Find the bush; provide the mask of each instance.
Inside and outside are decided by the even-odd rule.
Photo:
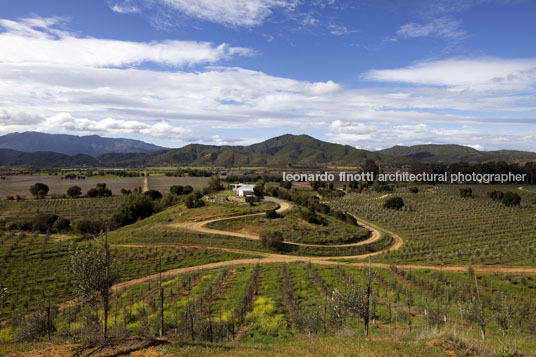
[[[278,250],[283,246],[283,237],[281,232],[277,231],[272,232],[268,231],[264,231],[260,233],[260,238],[262,246],[268,248]]]
[[[308,223],[315,224],[322,224],[323,222],[321,218],[321,217],[318,216],[313,209],[304,209],[306,210],[301,210],[301,218],[308,222]]]
[[[265,218],[274,219],[278,218],[281,216],[275,211],[277,210],[267,210],[265,216],[267,217]]]
[[[153,200],[158,200],[162,199],[163,196],[162,195],[159,191],[155,190],[150,190],[143,193]]]
[[[67,191],[67,196],[74,198],[79,197],[82,193],[82,189],[78,186],[71,186]]]
[[[112,191],[106,187],[106,183],[97,183],[95,188],[93,188],[87,191],[87,196],[92,198],[97,197],[107,197],[112,195]]]
[[[507,206],[515,206],[520,204],[521,198],[517,193],[511,192],[505,192],[502,199],[502,203]]]
[[[393,197],[386,200],[386,202],[384,204],[384,208],[397,210],[401,209],[404,205],[403,199],[400,197]]]
[[[45,213],[46,214],[40,214],[36,216],[33,222],[32,227],[32,231],[38,231],[41,233],[45,233],[51,231],[55,222],[56,222],[59,217],[57,216],[58,215]]]
[[[37,183],[33,185],[32,185],[29,190],[32,195],[37,198],[42,198],[46,196],[46,195],[49,191],[49,187],[46,185],[42,183]]]
[[[70,222],[68,219],[61,217],[59,217],[54,223],[52,228],[53,228],[54,231],[59,232],[65,232],[70,230]]]
[[[410,187],[409,190],[410,193],[416,194],[420,191],[419,190],[417,187],[413,186],[414,187]]]
[[[536,205],[536,197],[534,197],[531,202],[533,205]]]
[[[151,216],[155,211],[155,206],[153,201],[147,194],[134,193],[124,197],[118,209],[117,213],[113,215],[112,220],[116,225],[122,226],[136,222],[138,219],[142,219]]]
[[[472,188],[468,187],[464,188],[460,188],[459,193],[460,191],[460,196],[464,198],[468,198],[473,197],[472,194]]]
[[[193,192],[193,187],[189,185],[184,186],[180,185],[174,185],[170,187],[170,193],[177,195],[185,195],[189,194]]]
[[[487,192],[488,197],[495,201],[502,201],[504,194],[503,192],[496,190],[492,190]]]
[[[76,233],[81,234],[96,234],[102,231],[106,228],[104,223],[98,220],[82,219],[80,219],[73,224],[73,229]]]
[[[191,209],[192,208],[202,207],[206,204],[205,203],[201,198],[202,198],[202,194],[198,191],[194,191],[187,196],[185,201],[186,207]]]

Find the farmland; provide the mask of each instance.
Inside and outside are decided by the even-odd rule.
[[[108,333],[113,339],[109,352],[114,353],[136,339],[142,347],[132,348],[162,355],[288,355],[344,355],[348,350],[365,355],[440,356],[445,355],[491,356],[533,356],[536,349],[536,303],[536,269],[534,259],[534,232],[536,207],[531,203],[534,194],[514,186],[472,185],[472,197],[461,197],[459,185],[420,185],[416,194],[403,185],[390,192],[363,191],[315,198],[315,205],[328,204],[332,213],[315,212],[322,225],[304,220],[305,207],[290,200],[283,210],[281,199],[248,204],[228,199],[231,193],[224,191],[206,196],[204,206],[190,208],[180,202],[149,217],[108,233],[114,270],[120,278],[111,289],[108,312]],[[40,317],[48,303],[54,306],[52,339],[60,344],[73,343],[90,344],[102,339],[103,305],[98,299],[86,304],[77,303],[78,284],[70,268],[74,249],[89,249],[93,241],[75,236],[7,231],[0,233],[0,266],[2,286],[7,292],[1,310],[0,344],[8,351],[48,348],[38,342],[25,346],[17,344],[27,338],[29,322]],[[119,197],[1,201],[7,216],[52,212],[69,217],[105,217],[111,213]],[[507,206],[490,198],[487,192],[493,189],[518,192],[522,200],[519,206]],[[258,237],[265,230],[282,233],[285,242],[277,248],[262,245]],[[399,210],[385,208],[384,204],[390,197],[401,197],[405,205]],[[340,218],[340,212],[352,213],[358,219],[358,226]],[[279,206],[279,217],[269,218],[265,213]],[[153,338],[161,335],[172,344],[167,344]],[[302,188],[299,195],[317,195]],[[69,344],[58,348],[70,349]]]
[[[377,259],[383,261],[397,263],[439,264],[477,264],[536,265],[536,242],[534,232],[536,224],[536,207],[530,202],[535,195],[529,192],[519,190],[514,186],[472,185],[473,198],[462,198],[459,193],[459,185],[420,186],[420,192],[416,194],[408,192],[408,187],[401,187],[389,194],[371,192],[348,194],[344,198],[327,202],[333,207],[351,212],[358,216],[388,228],[406,238],[404,246],[397,251],[389,252]],[[487,192],[493,189],[518,192],[522,198],[520,206],[507,206],[488,197]],[[387,209],[382,206],[389,196],[401,196],[406,206],[400,210]]]
[[[30,198],[29,186],[39,182],[43,183],[50,187],[49,196],[61,196],[65,195],[68,188],[75,185],[79,186],[84,194],[98,183],[106,183],[107,187],[111,189],[113,194],[118,195],[121,188],[133,190],[143,185],[143,177],[90,177],[82,179],[64,179],[60,176],[5,176],[0,183],[0,197],[14,196],[18,195],[22,197]],[[164,193],[169,192],[169,188],[173,185],[190,185],[196,189],[198,189],[206,185],[208,178],[204,177],[177,177],[155,176],[149,178],[150,188]]]

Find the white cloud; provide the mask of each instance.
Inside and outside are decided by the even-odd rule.
[[[394,69],[369,71],[364,77],[370,80],[386,82],[400,82],[419,85],[446,86],[455,90],[502,91],[524,90],[536,84],[536,58],[530,59],[505,59],[493,58],[455,59],[421,62],[409,67]]]
[[[61,19],[55,18],[32,18],[18,21],[6,20],[0,20],[0,28],[5,29],[0,34],[0,63],[40,63],[64,65],[76,65],[96,67],[117,67],[148,62],[177,67],[201,64],[214,63],[235,56],[245,56],[254,54],[252,50],[223,44],[217,46],[206,42],[178,41],[155,41],[147,43],[112,40],[87,37],[79,37],[57,28]]]
[[[0,131],[40,130],[121,135],[125,134],[157,138],[176,138],[180,141],[199,140],[227,143],[221,129],[283,128],[302,132],[308,130],[328,130],[334,138],[350,143],[366,140],[379,147],[398,140],[434,141],[432,133],[439,138],[454,139],[459,133],[464,142],[492,147],[499,144],[483,134],[480,142],[475,128],[473,137],[463,136],[461,131],[445,131],[453,125],[469,125],[487,133],[494,124],[518,124],[523,136],[496,136],[502,140],[511,139],[516,147],[533,145],[534,134],[528,130],[536,125],[534,93],[536,59],[509,60],[484,58],[467,60],[459,59],[423,62],[405,68],[373,71],[366,74],[366,78],[383,82],[399,82],[419,85],[415,87],[383,87],[348,89],[333,81],[311,82],[269,75],[258,71],[225,67],[205,67],[194,72],[162,68],[153,70],[122,66],[143,61],[147,54],[129,53],[109,54],[118,50],[128,52],[130,42],[114,41],[115,48],[102,49],[89,47],[97,59],[86,59],[89,40],[104,46],[108,40],[75,37],[58,26],[60,20],[36,18],[17,22],[4,20],[0,24],[5,30],[0,36]],[[10,37],[35,45],[33,54],[9,47]],[[211,55],[199,56],[199,42],[187,47],[183,42],[183,58],[196,56],[205,60]],[[159,63],[182,62],[165,51],[161,57],[150,55]],[[55,54],[42,50],[51,43],[61,43]],[[240,55],[242,49],[226,47],[225,53]],[[135,44],[150,52],[152,44]],[[207,45],[206,50],[213,53],[218,47]],[[441,132],[434,132],[438,127],[444,128]]]
[[[283,8],[292,9],[297,5],[297,1],[283,0],[200,0],[193,1],[189,0],[156,0],[156,1],[180,12],[188,16],[229,26],[239,26],[252,27],[262,24],[268,16],[272,14],[273,9],[278,8]]]
[[[425,24],[410,23],[402,26],[397,32],[398,36],[406,38],[427,37],[438,37],[453,40],[459,40],[466,37],[467,33],[459,28],[460,26],[460,22],[451,19],[447,17],[442,17]]]
[[[188,128],[173,126],[165,121],[160,121],[152,123],[148,123],[134,120],[120,120],[111,118],[107,118],[100,120],[92,120],[85,118],[74,117],[71,113],[64,112],[58,113],[49,117],[43,117],[36,115],[30,115],[26,113],[10,113],[3,111],[0,115],[0,131],[15,131],[34,130],[46,132],[67,132],[109,134],[124,134],[143,135],[155,137],[175,139],[184,137],[191,134],[192,130]],[[26,120],[21,121],[16,118],[31,118],[31,122]]]
[[[375,150],[391,147],[395,145],[402,145],[407,146],[432,143],[439,144],[456,144],[473,147],[478,150],[488,150],[510,148],[512,142],[525,143],[524,149],[529,150],[533,149],[528,144],[527,134],[513,130],[498,132],[484,132],[477,126],[454,126],[450,125],[434,126],[427,124],[408,124],[388,126],[383,124],[357,123],[338,121],[333,123],[327,136],[335,142],[347,144],[366,149]],[[533,138],[536,131],[531,131]],[[473,144],[477,141],[481,144]]]

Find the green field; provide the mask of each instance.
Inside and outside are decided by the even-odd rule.
[[[194,339],[198,343],[211,341],[219,343],[208,348],[215,353],[225,353],[229,348],[240,355],[258,348],[262,342],[269,353],[274,354],[289,341],[294,341],[296,351],[308,351],[318,353],[333,353],[344,348],[333,339],[333,346],[303,345],[309,339],[325,339],[341,333],[355,340],[364,334],[364,325],[359,313],[342,307],[337,301],[339,296],[349,296],[349,291],[358,291],[366,286],[369,276],[366,268],[290,264],[261,267],[238,267],[225,270],[220,269],[180,275],[163,281],[165,327],[171,339],[191,340],[191,330],[185,318],[189,306],[195,310]],[[536,307],[530,297],[536,290],[536,276],[470,275],[466,273],[446,273],[423,270],[406,271],[383,269],[372,269],[370,334],[383,356],[398,348],[403,355],[413,355],[410,346],[422,344],[413,353],[428,355],[434,351],[443,355],[447,350],[464,351],[469,355],[491,355],[501,349],[507,336],[508,344],[528,356],[534,355],[536,323]],[[158,279],[114,293],[108,328],[115,333],[146,334],[158,334],[160,303]],[[65,311],[56,321],[59,336],[78,336],[85,333],[86,312],[83,306],[74,306]],[[475,312],[474,293],[477,286],[484,309],[486,344],[479,344],[480,328]],[[257,278],[253,280],[255,294],[248,296],[246,316],[241,319],[237,313],[237,309],[255,268],[259,269]],[[13,327],[5,327],[0,334],[6,343],[18,333]],[[166,347],[162,351],[194,351],[196,344],[184,347]],[[352,347],[358,350],[371,351],[364,339],[365,345]],[[239,348],[231,342],[238,338],[242,343]],[[206,326],[211,326],[211,332],[207,332]]]
[[[297,204],[279,218],[268,219],[263,213],[277,207],[272,201],[249,204],[208,198],[204,207],[192,208],[179,204],[109,233],[115,263],[112,267],[125,285],[113,289],[108,324],[111,349],[129,348],[127,336],[144,339],[159,335],[162,321],[169,345],[144,348],[140,353],[160,355],[312,355],[347,356],[349,349],[354,355],[375,356],[536,356],[536,284],[534,228],[536,224],[536,208],[531,202],[534,194],[514,186],[472,185],[473,198],[461,198],[458,185],[420,186],[417,194],[409,193],[407,187],[396,187],[393,192],[379,193],[367,190],[324,201],[334,210],[351,213],[380,227],[377,242],[349,247],[310,247],[285,244],[278,250],[264,247],[256,240],[196,231],[189,229],[211,219],[232,218],[212,223],[207,227],[224,231],[258,234],[265,230],[282,232],[285,239],[303,243],[326,244],[348,243],[367,239],[369,231],[317,211],[321,224],[308,223],[303,219]],[[0,354],[48,348],[43,330],[30,332],[42,337],[26,338],[32,323],[43,322],[43,306],[50,296],[51,306],[63,306],[52,318],[54,348],[63,348],[66,355],[72,354],[70,343],[93,343],[100,338],[104,313],[102,303],[76,303],[77,284],[69,268],[74,245],[87,248],[89,241],[73,236],[2,231],[0,237],[0,288],[8,292],[0,297]],[[117,204],[115,197],[103,199],[53,199],[18,201],[2,201],[4,217],[12,219],[48,212],[68,217],[106,217]],[[493,189],[515,192],[521,196],[520,206],[507,206],[488,197],[487,192]],[[401,248],[373,256],[370,269],[362,259],[337,257],[377,252],[389,248],[395,241],[385,229],[403,238]],[[400,210],[383,208],[384,201],[393,196],[400,196],[406,205]],[[365,332],[365,316],[369,316],[369,338]],[[162,286],[159,281],[160,260],[162,264]],[[166,273],[176,268],[197,268]],[[455,267],[457,272],[440,270]]]
[[[534,237],[534,228],[536,224],[536,206],[531,204],[532,194],[520,190],[515,186],[472,185],[474,198],[462,198],[459,193],[459,185],[439,185],[437,186],[422,186],[418,194],[409,193],[407,188],[399,188],[393,193],[388,194],[371,192],[349,194],[340,199],[329,201],[329,205],[337,209],[345,210],[395,232],[404,237],[404,245],[397,251],[387,253],[376,259],[397,263],[442,264],[470,264],[483,263],[487,264],[536,265],[536,241]],[[493,189],[516,192],[522,197],[521,205],[509,207],[488,198],[487,192]],[[403,198],[406,207],[400,210],[385,209],[383,205],[387,197],[399,196]]]

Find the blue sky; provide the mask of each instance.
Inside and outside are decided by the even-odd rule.
[[[178,147],[191,143],[246,145],[285,133],[308,134],[320,139],[371,149],[428,143],[456,143],[486,150],[509,148],[536,151],[536,49],[534,45],[536,2],[527,0],[361,0],[91,0],[38,0],[0,1],[0,133],[31,130],[47,132],[135,138],[170,147]]]

